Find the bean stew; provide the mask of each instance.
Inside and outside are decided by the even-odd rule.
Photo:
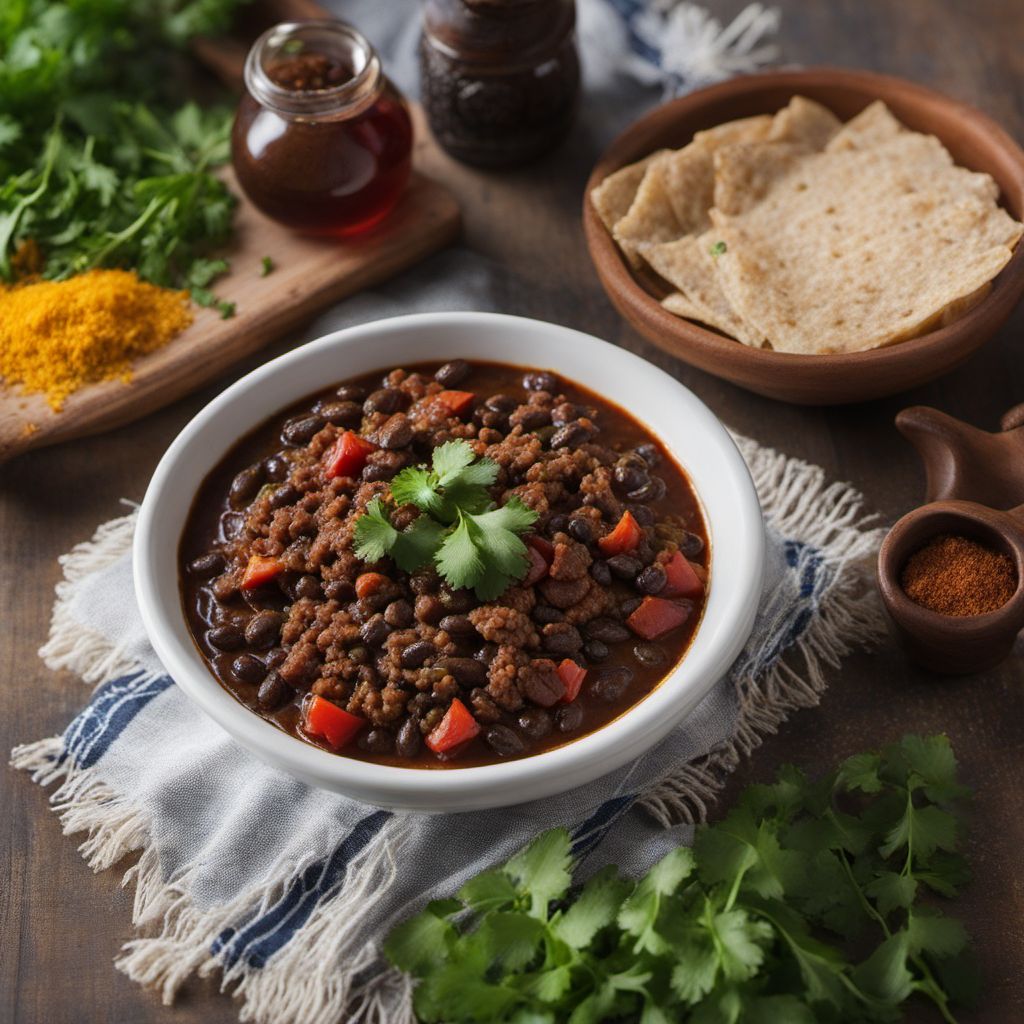
[[[360,760],[414,768],[462,767],[533,755],[599,729],[650,693],[686,652],[703,614],[709,562],[707,531],[691,482],[655,437],[627,412],[580,386],[546,371],[459,361],[381,372],[343,383],[299,403],[244,437],[204,480],[184,528],[179,551],[183,607],[196,644],[217,680],[245,706],[300,739]],[[387,554],[372,561],[358,555],[360,521],[387,502],[390,536],[407,530],[428,514],[415,504],[392,502],[391,481],[407,467],[429,467],[437,449],[460,438],[492,473],[484,502],[491,509],[518,507],[534,521],[502,549],[515,575],[499,596],[484,600],[476,589],[452,586],[441,559],[407,573]],[[476,535],[482,546],[498,543],[488,527]]]

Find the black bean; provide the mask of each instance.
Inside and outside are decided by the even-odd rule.
[[[636,660],[646,667],[658,667],[664,664],[667,660],[667,654],[661,646],[650,642],[643,642],[635,645],[633,649],[633,653]]]
[[[345,580],[331,580],[324,583],[322,588],[325,597],[330,600],[345,601],[351,600],[355,593],[353,584],[349,581]]]
[[[240,512],[230,511],[222,514],[220,518],[220,529],[222,538],[226,541],[234,540],[243,533],[245,525],[246,516]]]
[[[351,384],[344,384],[336,389],[335,393],[339,399],[361,403],[366,396],[366,392],[365,388],[359,385]]]
[[[552,721],[550,713],[542,708],[533,707],[523,710],[518,719],[518,725],[527,735],[534,739],[540,739],[547,735],[552,730]]]
[[[565,447],[575,447],[588,441],[592,436],[590,431],[579,421],[574,421],[558,429],[552,436],[548,446],[553,450]]]
[[[612,575],[607,562],[603,560],[595,560],[591,565],[589,570],[592,577],[596,582],[603,586],[611,585]]]
[[[643,569],[636,578],[635,585],[637,590],[644,594],[655,595],[663,589],[667,581],[667,577],[665,571],[660,565],[652,564]]]
[[[628,668],[619,666],[600,670],[595,676],[590,685],[590,694],[600,700],[610,703],[616,702],[623,696],[633,679],[633,672]]]
[[[583,544],[588,544],[592,542],[594,538],[594,533],[592,525],[588,519],[581,517],[569,519],[567,531],[571,537]]]
[[[687,559],[696,559],[704,551],[704,541],[700,536],[694,533],[686,531],[678,542],[680,550]]]
[[[550,424],[550,412],[544,409],[526,406],[520,406],[517,411],[516,420],[517,424],[525,431],[532,431]]]
[[[229,499],[233,507],[238,508],[248,505],[259,489],[263,481],[264,473],[263,467],[258,464],[242,470],[233,479],[229,489]]]
[[[400,663],[403,668],[412,669],[421,667],[428,659],[437,654],[437,650],[431,642],[425,640],[421,640],[413,643],[402,650],[400,657]]]
[[[559,731],[563,733],[570,733],[576,731],[582,723],[583,717],[583,710],[577,704],[573,703],[558,709],[555,714],[555,724]]]
[[[378,444],[386,450],[397,450],[408,446],[413,439],[414,433],[412,425],[406,416],[400,412],[389,418],[379,430],[377,436]]]
[[[518,756],[524,752],[525,746],[520,736],[509,727],[501,725],[493,725],[488,728],[484,734],[487,743],[499,756],[506,757]]]
[[[420,621],[432,625],[436,625],[446,612],[441,600],[434,594],[424,594],[417,597],[415,604],[415,617]]]
[[[278,640],[283,617],[279,613],[271,611],[263,611],[253,616],[245,626],[245,639],[247,644],[255,649],[266,649],[272,647]]]
[[[275,483],[282,482],[288,477],[291,467],[290,462],[280,453],[269,456],[263,460],[263,464],[265,476],[268,482]]]
[[[498,645],[490,642],[483,644],[481,648],[474,654],[473,658],[486,666],[492,662],[498,651]]]
[[[640,526],[654,526],[656,519],[654,512],[648,506],[639,504],[631,504],[626,507]]]
[[[384,620],[388,625],[398,629],[403,629],[411,627],[414,621],[414,613],[412,605],[408,600],[400,599],[389,603],[384,612]]]
[[[244,645],[245,640],[242,630],[234,624],[227,624],[211,628],[205,636],[209,644],[218,649],[225,651],[236,650]]]
[[[590,640],[584,646],[583,651],[584,655],[589,662],[600,662],[606,660],[610,653],[608,646],[600,640]]]
[[[403,758],[411,759],[419,753],[422,742],[422,737],[417,720],[413,718],[408,718],[399,729],[396,739],[396,753]]]
[[[631,501],[644,502],[653,502],[658,501],[664,498],[667,492],[667,485],[661,477],[653,476],[644,485],[636,490],[628,492],[628,496]]]
[[[463,614],[445,615],[438,624],[438,627],[453,637],[462,637],[471,636],[476,633],[476,628],[468,617]]]
[[[538,371],[525,374],[522,381],[524,389],[534,391],[543,391],[554,392],[558,386],[557,378],[553,374],[543,371]]]
[[[370,730],[361,737],[358,744],[360,748],[368,752],[380,755],[390,754],[394,747],[394,740],[390,732],[385,729],[376,728]]]
[[[620,642],[631,637],[630,631],[620,623],[608,617],[602,617],[591,620],[583,627],[583,631],[587,638],[593,640],[599,640],[607,644]]]
[[[303,574],[296,582],[294,586],[294,595],[295,599],[306,599],[317,600],[321,595],[321,589],[319,581],[316,576],[308,574]]]
[[[507,415],[517,408],[519,403],[514,397],[502,393],[498,393],[490,396],[485,400],[484,405],[488,410]]]
[[[563,426],[577,419],[580,414],[578,407],[572,403],[567,402],[563,402],[553,408],[551,412],[552,423],[557,427]]]
[[[518,681],[522,694],[534,703],[543,707],[551,707],[565,696],[565,686],[553,666],[549,669],[535,669],[519,676]]]
[[[267,673],[267,667],[258,659],[250,654],[241,654],[234,659],[231,665],[231,673],[240,682],[252,684],[259,683]]]
[[[566,532],[569,522],[569,517],[564,514],[556,514],[549,518],[546,529],[549,535],[554,536],[555,533],[562,532]]]
[[[360,403],[349,400],[326,400],[319,402],[313,410],[327,422],[339,427],[356,427],[361,423],[363,411]]]
[[[200,578],[209,578],[222,572],[226,566],[226,561],[223,555],[218,552],[210,552],[198,557],[189,563],[188,569],[190,574]]]
[[[378,647],[382,646],[392,631],[382,614],[378,613],[371,616],[360,628],[360,638],[368,645],[372,647]]]
[[[317,433],[323,428],[325,422],[321,416],[315,414],[290,419],[283,425],[280,436],[282,443],[293,446],[301,446],[307,444],[312,438]]]
[[[532,609],[531,616],[535,622],[542,625],[556,622],[560,622],[564,620],[564,614],[561,610],[542,604],[538,604]]]
[[[634,598],[628,598],[622,601],[619,606],[619,614],[622,619],[628,618],[642,603],[642,598],[636,597]]]
[[[405,397],[403,393],[395,389],[389,388],[381,388],[371,393],[366,399],[363,405],[363,412],[368,415],[376,412],[391,414],[400,410],[405,405]]]
[[[298,490],[290,484],[283,484],[278,487],[270,494],[268,502],[270,508],[276,510],[292,504],[298,500],[299,496]]]
[[[557,658],[569,657],[578,652],[582,644],[582,639],[577,628],[563,625],[559,629],[543,636],[542,641],[542,647],[546,653]]]
[[[394,451],[381,450],[371,453],[361,474],[364,481],[383,481],[392,479],[407,463],[406,453]]]
[[[641,461],[634,458],[631,462],[628,457],[617,462],[613,473],[614,485],[619,492],[633,492],[645,486],[649,481],[649,474],[646,467]]]
[[[447,612],[455,614],[467,612],[475,606],[476,602],[471,592],[464,589],[457,589],[453,590],[446,586],[442,586],[439,596]]]
[[[488,673],[486,665],[474,658],[446,658],[439,663],[438,667],[448,674],[452,675],[461,686],[468,687],[486,687]]]
[[[447,388],[453,387],[461,383],[470,375],[471,369],[468,363],[460,358],[446,363],[437,370],[434,375],[435,380]]]
[[[290,696],[290,688],[277,671],[271,671],[263,680],[257,693],[257,698],[261,706],[271,711],[281,706]]]
[[[659,464],[662,458],[661,453],[657,446],[653,443],[647,442],[636,447],[635,453],[643,459],[649,467],[653,468]]]
[[[616,555],[606,561],[613,576],[619,579],[631,581],[636,577],[643,567],[641,562],[636,558],[629,555]]]

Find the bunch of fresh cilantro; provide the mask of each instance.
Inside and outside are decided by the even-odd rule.
[[[547,832],[504,865],[471,879],[453,899],[437,901],[390,933],[384,948],[392,962],[417,978],[414,1007],[423,1021],[596,1024],[605,1021],[645,1024],[797,1024],[901,1021],[903,1002],[916,993],[932,1001],[944,1021],[954,1021],[950,1003],[970,1000],[974,978],[963,926],[937,909],[935,896],[952,897],[967,877],[965,861],[956,851],[961,827],[952,807],[967,793],[957,782],[955,758],[945,736],[908,736],[880,752],[851,757],[818,783],[791,766],[781,770],[775,784],[750,786],[724,821],[699,831],[693,849],[678,847],[638,882],[620,879],[612,867],[600,871],[578,889],[572,887],[570,840],[563,828]]]
[[[216,301],[206,287],[227,264],[203,258],[209,248],[229,237],[235,199],[211,170],[229,158],[230,115],[226,110],[202,111],[194,103],[181,104],[186,71],[179,47],[192,35],[224,29],[239,0],[5,0],[0,11],[0,278],[10,280],[28,268],[56,280],[96,267],[127,266],[155,284],[190,287],[206,305]],[[27,244],[39,253],[40,266],[18,264]]]
[[[371,564],[389,555],[401,569],[411,573],[431,563],[453,588],[472,588],[481,600],[490,600],[502,594],[510,583],[523,577],[528,567],[527,549],[519,535],[527,531],[537,519],[536,513],[515,497],[496,508],[489,491],[497,479],[499,467],[492,459],[477,459],[471,446],[462,439],[439,445],[432,453],[432,466],[407,467],[391,481],[391,502],[375,496],[355,525],[355,554]],[[395,506],[412,504],[421,513],[405,530],[396,530],[391,520]]]

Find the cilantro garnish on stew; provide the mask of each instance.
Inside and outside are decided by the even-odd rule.
[[[621,879],[613,866],[599,870],[580,888],[572,888],[571,836],[562,828],[544,833],[511,860],[468,881],[453,899],[437,900],[390,933],[383,950],[394,964],[417,979],[413,1002],[419,1020],[497,1024],[598,1024],[604,1022],[731,1024],[899,1021],[912,994],[931,1000],[943,1021],[954,1022],[952,1003],[969,1001],[976,981],[962,923],[941,913],[936,898],[954,896],[967,877],[965,860],[956,852],[962,829],[955,805],[966,792],[957,782],[955,757],[945,736],[909,736],[883,750],[850,757],[826,778],[815,782],[793,766],[782,768],[774,784],[750,786],[725,820],[698,832],[693,848],[675,848],[638,881]]]
[[[500,595],[509,585],[525,575],[529,564],[526,547],[520,536],[530,530],[538,515],[515,497],[496,507],[488,489],[496,482],[499,467],[492,459],[478,458],[464,439],[447,442],[434,450],[431,464],[405,468],[392,480],[390,501],[378,496],[371,501],[355,527],[355,552],[363,561],[374,562],[389,555],[402,570],[410,573],[432,563],[450,587],[473,589],[480,600],[490,600]],[[421,513],[411,525],[400,531],[391,523],[394,507],[413,504]]]

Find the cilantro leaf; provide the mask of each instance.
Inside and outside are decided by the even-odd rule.
[[[435,560],[438,571],[453,588],[474,588],[482,579],[485,568],[484,563],[480,555],[469,518],[461,515],[458,524],[445,538],[439,548]]]
[[[473,450],[469,444],[461,440],[454,440],[445,443],[434,449],[432,455],[432,470],[437,485],[443,487],[450,485],[457,478],[472,464],[475,457]]]
[[[432,475],[425,467],[407,467],[393,478],[391,484],[392,497],[398,505],[411,504],[425,512],[432,513],[440,511],[442,500],[436,489],[436,484]]]
[[[531,911],[535,916],[546,918],[549,903],[564,896],[571,882],[570,866],[571,862],[569,834],[566,830],[557,828],[544,833],[508,861],[504,869],[514,881],[520,891],[531,896]]]
[[[390,549],[391,555],[396,563],[402,570],[411,573],[429,564],[433,559],[442,541],[445,527],[425,515],[420,515],[409,527],[398,533]]]
[[[358,557],[364,561],[371,563],[379,561],[393,548],[398,538],[398,531],[392,526],[382,499],[378,495],[373,498],[355,524],[354,537],[354,550]]]
[[[590,878],[576,899],[565,912],[560,914],[553,920],[552,933],[575,949],[586,949],[599,932],[614,922],[622,904],[631,889],[630,884],[618,878],[615,868],[609,865]]]

